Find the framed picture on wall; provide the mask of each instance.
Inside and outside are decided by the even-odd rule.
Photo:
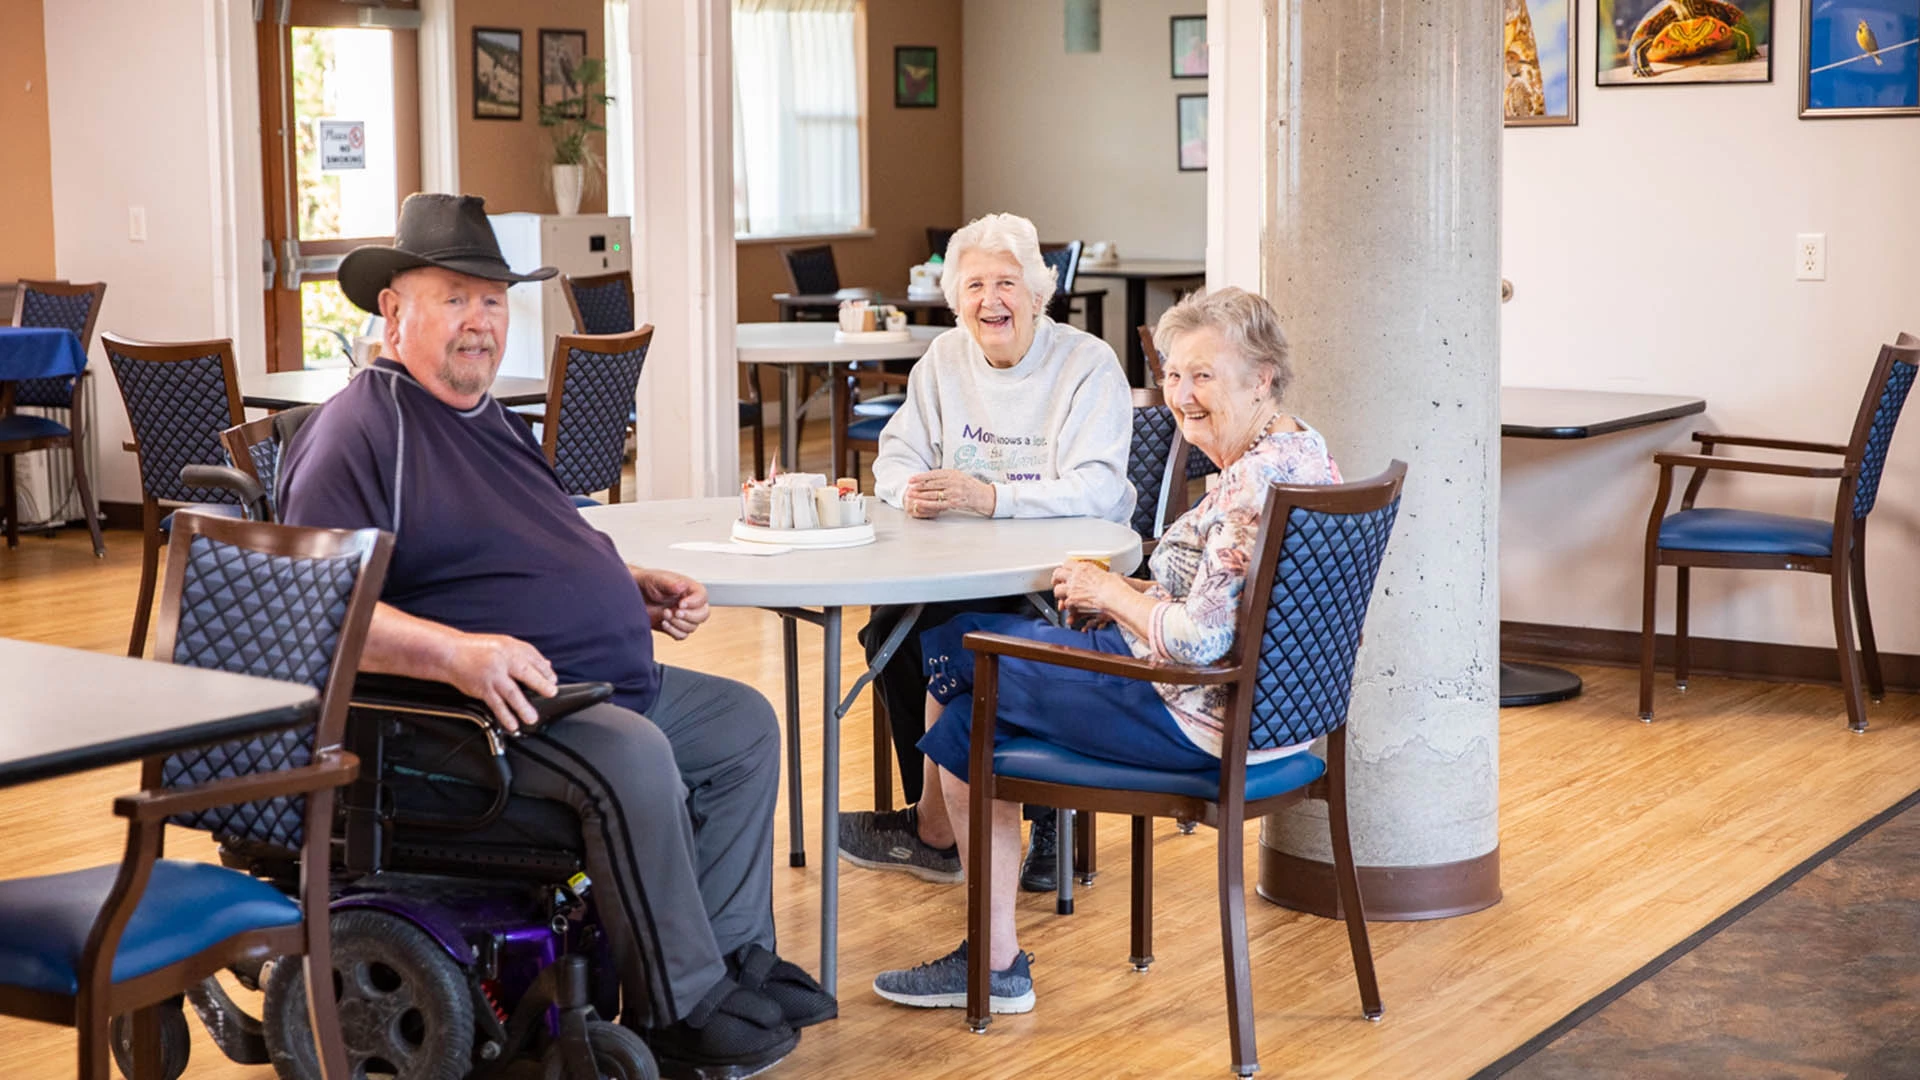
[[[895,46],[895,104],[897,108],[935,108],[938,103],[937,49],[929,46]]]
[[[1206,171],[1208,159],[1208,97],[1204,94],[1185,94],[1177,96],[1177,147],[1178,169],[1182,171]]]
[[[585,115],[586,97],[576,78],[576,73],[587,49],[587,33],[582,30],[562,30],[540,29],[539,33],[541,109],[544,116],[550,112],[558,116],[581,117]]]
[[[1208,74],[1206,19],[1205,15],[1171,16],[1170,24],[1171,74],[1172,78],[1205,78]]]
[[[1920,0],[1851,0],[1844,6],[1809,2],[1803,6],[1800,93],[1800,117],[1813,118],[1920,115]]]
[[[1596,51],[1596,86],[1630,86],[1770,82],[1772,0],[1597,0]]]
[[[516,29],[475,27],[473,31],[472,59],[474,83],[473,115],[477,119],[520,120],[522,115],[522,33]]]
[[[1577,123],[1575,63],[1576,49],[1575,0],[1504,0],[1504,56],[1505,86],[1503,92],[1506,126],[1559,126]]]

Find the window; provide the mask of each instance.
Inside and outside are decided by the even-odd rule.
[[[734,0],[732,12],[734,100],[734,199],[737,237],[742,238],[846,232],[864,227],[856,0]]]

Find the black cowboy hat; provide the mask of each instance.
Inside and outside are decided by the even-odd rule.
[[[394,246],[361,246],[347,255],[338,267],[338,281],[348,299],[366,312],[379,314],[378,296],[396,274],[416,268],[436,267],[488,280],[515,283],[551,279],[558,271],[552,267],[541,267],[524,274],[514,272],[503,258],[494,232],[486,216],[483,199],[478,196],[416,193],[406,198],[400,210]]]

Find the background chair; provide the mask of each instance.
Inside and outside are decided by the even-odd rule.
[[[953,234],[959,230],[956,228],[927,226],[926,231],[929,253],[929,258],[936,256],[940,257],[944,260]]]
[[[1396,460],[1378,478],[1337,486],[1275,486],[1269,491],[1230,662],[1200,667],[1168,665],[979,632],[967,634],[964,644],[977,654],[970,768],[969,962],[968,1023],[977,1032],[988,1025],[993,799],[1128,813],[1133,819],[1133,893],[1132,964],[1143,971],[1151,962],[1151,818],[1158,816],[1195,819],[1218,828],[1218,883],[1233,1068],[1242,1077],[1258,1069],[1246,941],[1243,875],[1244,821],[1309,797],[1309,788],[1324,775],[1336,879],[1366,1018],[1382,1016],[1350,841],[1345,779],[1345,729],[1355,658],[1375,581],[1394,522],[1406,465]],[[1027,736],[993,744],[1001,656],[1161,682],[1221,685],[1228,691],[1220,768],[1178,773],[1135,768],[1084,756]],[[1326,761],[1304,752],[1249,766],[1248,752],[1297,745],[1325,736]]]
[[[795,295],[829,295],[840,291],[841,285],[833,250],[829,244],[816,246],[783,248],[780,253],[788,273],[791,290]],[[823,317],[817,312],[812,312],[817,317]]]
[[[1106,290],[1078,290],[1077,277],[1083,246],[1081,240],[1067,243],[1041,243],[1042,260],[1056,272],[1057,288],[1045,314],[1056,322],[1067,323],[1072,313],[1084,314],[1085,329],[1095,336],[1104,336],[1104,302]]]
[[[626,334],[557,336],[550,372],[548,395],[542,426],[542,447],[564,490],[579,501],[594,492],[607,491],[612,502],[619,502],[627,428],[654,328],[650,324]],[[593,505],[591,498],[580,505]]]
[[[85,464],[88,371],[78,376],[23,380],[0,387],[8,392],[0,395],[0,484],[3,488],[8,547],[17,547],[18,508],[14,454],[44,449],[68,449],[76,489],[79,493],[96,557],[105,555],[97,505]],[[11,323],[20,327],[51,327],[67,329],[76,336],[83,356],[88,352],[106,287],[105,283],[76,284],[22,280],[15,291]],[[68,417],[66,425],[42,416],[18,414],[17,407],[64,409]]]
[[[563,274],[560,280],[579,333],[598,335],[628,333],[636,329],[636,318],[632,292],[632,279],[630,273],[622,271],[607,274],[575,277]]]
[[[114,813],[129,819],[127,851],[120,865],[0,882],[0,1012],[77,1027],[82,1080],[106,1080],[110,1045],[144,1076],[177,1077],[185,1069],[189,1043],[177,998],[223,966],[305,954],[308,980],[330,990],[313,998],[326,1079],[345,1080],[348,1072],[331,991],[332,956],[326,918],[303,919],[301,911],[326,912],[334,788],[354,778],[358,761],[341,749],[350,689],[367,628],[385,573],[393,538],[376,531],[298,529],[193,515],[181,519],[173,531],[157,652],[166,661],[304,683],[323,691],[318,722],[271,736],[214,746],[144,764],[141,793],[116,799]],[[301,859],[298,898],[246,874],[212,864],[160,859],[167,823],[210,831],[224,840],[263,839],[299,850]],[[131,1013],[131,1031],[110,1032],[111,1018]]]
[[[1701,454],[1655,454],[1660,479],[1648,525],[1643,590],[1639,712],[1643,722],[1652,720],[1657,568],[1666,565],[1677,567],[1674,664],[1676,684],[1684,690],[1689,672],[1688,619],[1690,572],[1693,567],[1800,571],[1829,574],[1840,677],[1851,730],[1862,733],[1868,725],[1861,690],[1863,656],[1865,681],[1876,702],[1885,692],[1868,607],[1864,550],[1866,520],[1876,503],[1879,484],[1893,433],[1920,364],[1920,338],[1902,332],[1894,345],[1882,346],[1846,445],[1722,434],[1694,433]],[[1695,508],[1694,502],[1710,470],[1836,480],[1840,481],[1830,521],[1727,508]],[[1719,444],[1839,456],[1838,466],[1808,466],[1713,457]],[[1694,468],[1677,513],[1667,514],[1675,467]],[[1848,601],[1856,608],[1861,651],[1855,652]]]
[[[216,513],[240,516],[236,497],[224,489],[192,487],[180,480],[181,467],[194,464],[225,464],[219,433],[245,421],[231,342],[225,339],[171,344],[144,343],[103,333],[103,344],[127,409],[134,439],[124,447],[137,455],[142,485],[143,545],[141,581],[127,655],[140,657],[145,643],[155,585],[159,552],[174,515],[161,513],[160,503],[216,505]]]

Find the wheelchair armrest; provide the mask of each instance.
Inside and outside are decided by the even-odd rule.
[[[236,467],[205,464],[188,464],[180,469],[181,482],[189,486],[228,490],[238,497],[251,520],[266,520],[265,489],[257,479]]]
[[[471,713],[491,724],[491,711],[484,702],[464,694],[449,684],[392,675],[362,674],[355,679],[353,702],[399,709],[414,707],[454,710]],[[612,685],[604,682],[580,682],[560,685],[551,697],[527,696],[536,713],[536,728],[609,699],[614,691]]]

